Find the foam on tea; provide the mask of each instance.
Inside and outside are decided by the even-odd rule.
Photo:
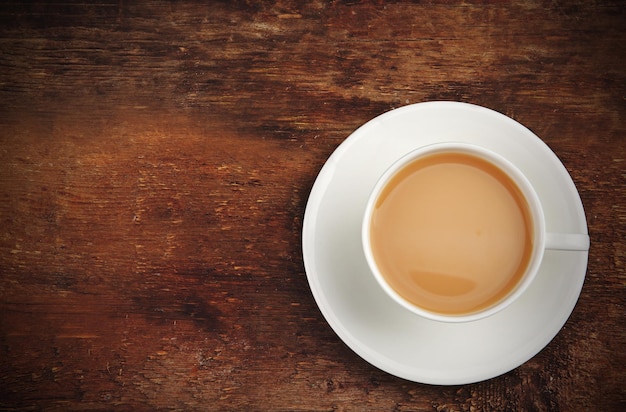
[[[466,314],[478,311],[497,303],[511,292],[523,276],[530,259],[532,248],[532,222],[525,198],[513,181],[495,165],[478,157],[464,153],[446,152],[426,156],[415,160],[405,166],[391,178],[377,199],[372,216],[370,233],[371,249],[377,265],[389,285],[406,300],[429,311],[445,314]]]

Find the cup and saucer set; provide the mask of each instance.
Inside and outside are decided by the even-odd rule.
[[[556,336],[572,312],[582,288],[587,268],[589,240],[585,215],[579,194],[567,170],[548,146],[527,128],[505,115],[483,107],[460,102],[426,102],[401,107],[374,118],[356,130],[333,152],[320,171],[311,191],[304,216],[302,242],[305,270],[313,296],[326,321],[347,346],[372,365],[397,377],[426,384],[455,385],[483,381],[511,371],[536,355]],[[535,229],[538,248],[525,282],[500,304],[478,315],[447,318],[414,309],[387,287],[376,266],[366,238],[367,218],[372,212],[373,193],[380,192],[382,182],[409,156],[448,146],[489,154],[497,160],[501,159],[531,193],[540,223]],[[552,242],[561,242],[561,246],[548,246]]]

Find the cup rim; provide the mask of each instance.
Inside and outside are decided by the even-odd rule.
[[[363,251],[369,268],[379,285],[394,301],[415,314],[428,319],[441,322],[454,322],[458,323],[476,321],[498,313],[516,301],[530,285],[536,276],[542,260],[545,249],[545,218],[539,197],[528,179],[515,165],[505,158],[489,149],[470,143],[450,141],[430,144],[410,151],[391,164],[379,177],[368,197],[362,221],[362,229],[361,234]],[[512,179],[521,191],[525,198],[531,214],[533,230],[532,236],[533,246],[530,260],[524,276],[510,292],[495,304],[474,312],[459,314],[444,314],[425,309],[411,303],[395,291],[387,282],[378,268],[371,250],[371,244],[369,236],[371,224],[371,217],[377,198],[384,187],[398,170],[419,157],[444,152],[465,153],[479,157],[495,165]]]

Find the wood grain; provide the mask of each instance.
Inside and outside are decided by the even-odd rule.
[[[482,410],[622,410],[626,405],[625,263],[626,257],[626,126],[626,38],[624,8],[619,1],[525,1],[508,4],[496,1],[371,1],[251,1],[10,2],[0,5],[0,410],[332,410],[459,411]],[[314,179],[331,152],[360,124],[394,107],[429,100],[457,100],[483,105],[511,116],[537,133],[564,162],[579,190],[586,211],[592,244],[586,281],[576,309],[562,331],[542,352],[516,370],[488,381],[462,386],[431,386],[401,380],[374,368],[349,350],[327,325],[311,296],[303,266],[300,242],[303,212]]]

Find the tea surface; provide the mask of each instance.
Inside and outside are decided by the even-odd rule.
[[[478,157],[461,153],[443,153],[426,156],[411,162],[392,177],[377,199],[372,217],[370,234],[373,254],[379,268],[391,287],[407,300],[429,311],[446,314],[465,314],[475,312],[495,304],[510,293],[524,274],[529,261],[532,248],[532,224],[529,210],[523,195],[513,181],[496,166]]]

